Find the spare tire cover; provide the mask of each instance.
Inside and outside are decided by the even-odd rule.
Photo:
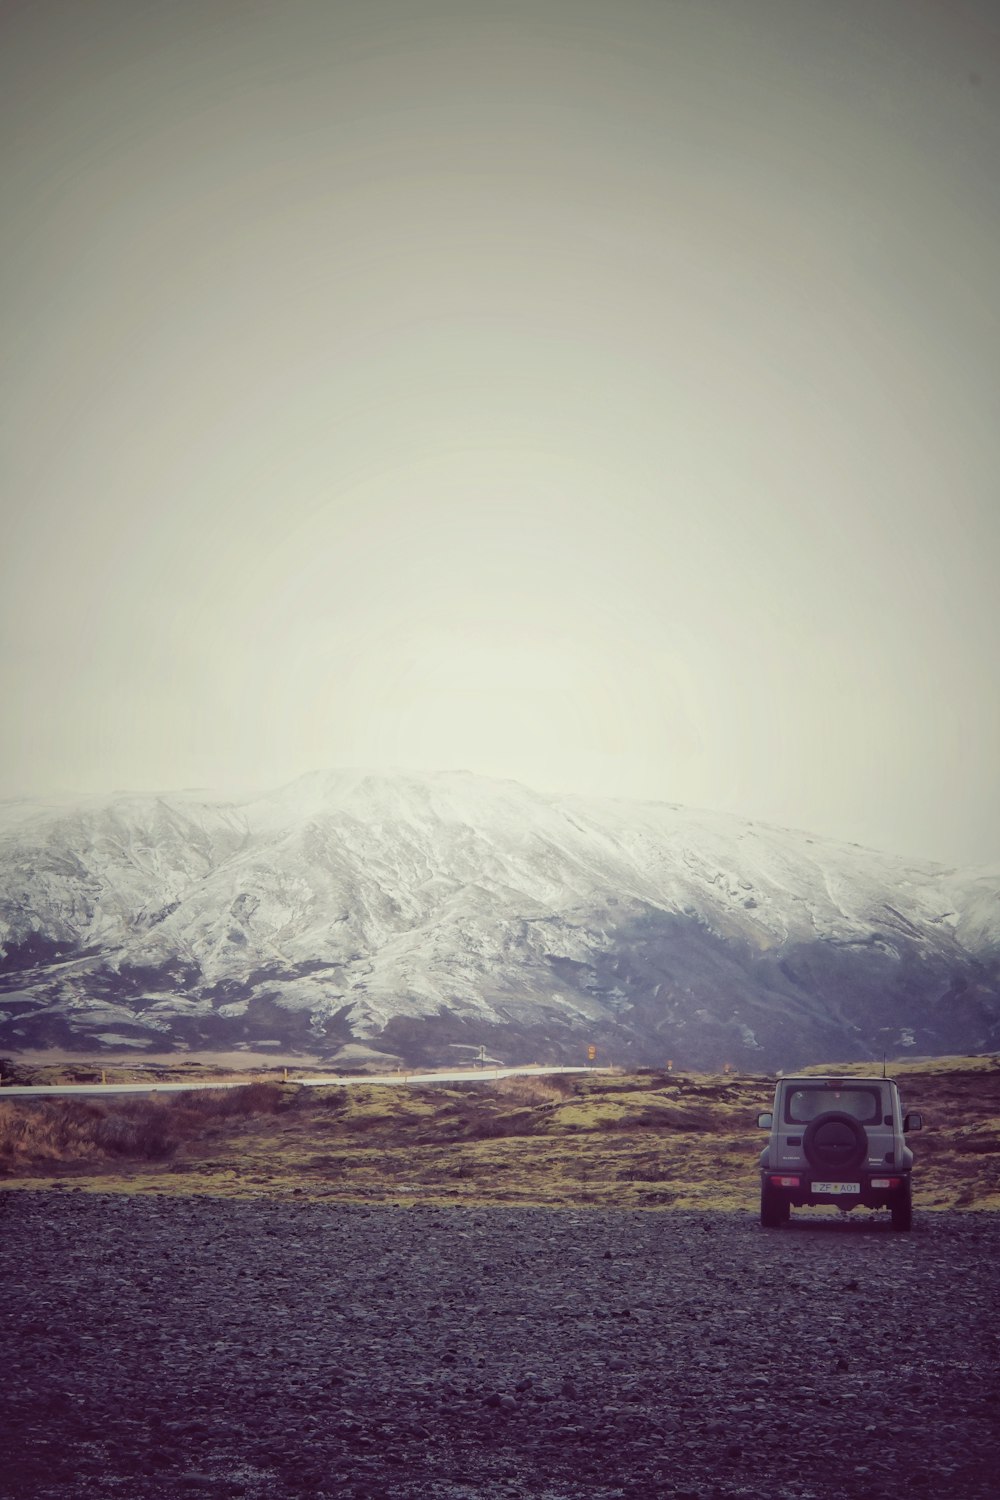
[[[867,1137],[863,1126],[852,1116],[844,1112],[834,1111],[817,1116],[808,1126],[803,1137],[803,1149],[807,1159],[814,1168],[835,1173],[853,1170],[866,1159],[868,1146]]]

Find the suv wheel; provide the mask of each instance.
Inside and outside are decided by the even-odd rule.
[[[892,1230],[902,1232],[909,1231],[912,1226],[912,1204],[911,1185],[908,1178],[891,1205]]]
[[[767,1183],[762,1183],[761,1189],[760,1212],[760,1224],[766,1228],[780,1228],[789,1216],[787,1204],[783,1203]]]

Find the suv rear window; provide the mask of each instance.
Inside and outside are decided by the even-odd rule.
[[[881,1119],[881,1104],[878,1091],[874,1089],[853,1088],[837,1089],[826,1087],[805,1087],[789,1091],[786,1096],[785,1111],[786,1123],[807,1124],[818,1115],[833,1111],[849,1114],[861,1123],[878,1123]]]

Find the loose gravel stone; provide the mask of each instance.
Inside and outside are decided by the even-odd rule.
[[[498,1495],[546,1500],[742,1500],[768,1493],[792,1500],[900,1499],[954,1492],[973,1500],[995,1493],[999,1215],[922,1214],[906,1237],[869,1218],[813,1218],[763,1232],[749,1214],[386,1208],[19,1192],[0,1194],[4,1376],[0,1406],[2,1492],[30,1500],[212,1496],[493,1500]]]

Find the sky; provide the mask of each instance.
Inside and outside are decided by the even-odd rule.
[[[1000,8],[989,0],[135,0],[4,0],[0,5],[0,498],[0,796],[202,786],[244,794],[322,767],[466,769],[551,791],[652,799],[709,808],[952,864],[1000,860],[1000,171]]]

